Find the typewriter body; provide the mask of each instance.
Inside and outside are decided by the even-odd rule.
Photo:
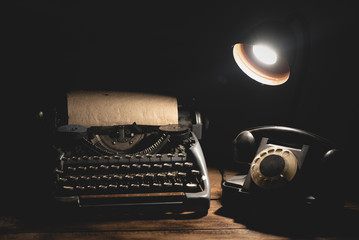
[[[54,140],[54,146],[57,151],[54,168],[54,195],[55,203],[64,206],[79,208],[92,208],[113,207],[125,209],[157,209],[169,211],[191,211],[207,213],[209,207],[210,193],[210,187],[207,169],[204,156],[198,140],[202,134],[201,115],[197,112],[182,111],[178,113],[179,119],[178,124],[172,124],[160,126],[151,126],[132,124],[125,125],[84,127],[80,125],[63,124],[57,127]]]

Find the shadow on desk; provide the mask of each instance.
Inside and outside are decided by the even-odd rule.
[[[237,223],[245,225],[248,229],[263,233],[286,237],[303,237],[307,238],[314,237],[333,237],[344,238],[352,236],[358,236],[358,231],[359,211],[358,204],[347,204],[346,207],[340,210],[327,211],[317,210],[317,211],[298,209],[287,209],[282,211],[278,211],[274,209],[267,209],[267,211],[263,211],[256,208],[252,208],[244,207],[240,209],[227,208],[223,207],[219,208],[214,214],[232,219]]]
[[[48,232],[92,232],[113,231],[114,229],[129,230],[131,231],[145,229],[158,229],[158,223],[178,222],[176,221],[184,222],[188,220],[198,220],[204,217],[204,213],[191,211],[183,212],[155,211],[124,210],[113,208],[103,209],[56,209],[48,208],[47,210],[37,211],[36,209],[30,210],[24,210],[19,214],[14,215],[7,217],[3,216],[0,220],[0,232],[7,233],[22,233],[31,232],[35,233]]]

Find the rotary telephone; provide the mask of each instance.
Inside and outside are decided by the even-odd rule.
[[[343,177],[343,163],[341,157],[341,152],[332,144],[327,140],[312,133],[297,129],[287,127],[275,126],[265,126],[256,128],[248,129],[239,133],[233,142],[233,155],[235,163],[238,165],[238,173],[227,179],[223,174],[222,187],[223,194],[222,199],[223,205],[244,204],[256,202],[269,202],[281,205],[289,205],[341,207],[344,203],[342,190],[344,182]]]

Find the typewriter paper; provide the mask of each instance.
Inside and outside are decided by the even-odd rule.
[[[68,123],[81,125],[86,127],[97,126],[103,126],[124,125],[136,123],[138,125],[157,125],[178,124],[178,114],[177,99],[172,97],[166,96],[139,93],[119,92],[74,92],[67,95],[68,113]]]

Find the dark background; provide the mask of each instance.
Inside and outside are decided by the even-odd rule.
[[[64,93],[74,90],[103,90],[148,92],[176,96],[180,103],[187,104],[194,101],[196,107],[211,123],[201,143],[208,163],[218,166],[232,158],[232,141],[241,130],[250,127],[264,125],[281,125],[300,128],[328,138],[346,152],[349,197],[353,197],[358,190],[358,158],[356,153],[358,129],[358,103],[356,65],[357,47],[354,38],[357,25],[353,2],[345,1],[177,1],[119,1],[116,5],[105,2],[69,1],[35,2],[19,1],[10,9],[6,24],[9,29],[9,43],[5,46],[9,51],[10,77],[3,79],[3,96],[7,96],[4,109],[6,113],[7,151],[13,154],[9,177],[5,182],[19,181],[25,183],[32,178],[24,169],[32,169],[47,156],[45,150],[50,144],[42,132],[37,116],[38,112],[50,110],[61,101]],[[232,46],[239,42],[249,42],[262,37],[257,29],[263,29],[268,39],[277,40],[291,67],[291,76],[287,83],[277,87],[262,85],[248,78],[237,66],[232,55]],[[278,26],[287,30],[277,32]]]

